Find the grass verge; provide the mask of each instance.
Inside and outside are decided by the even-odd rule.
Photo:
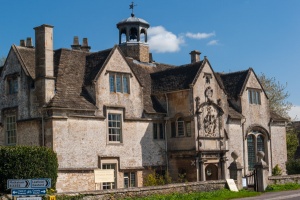
[[[268,185],[266,189],[266,192],[275,192],[279,191],[294,190],[300,189],[300,184],[296,183],[285,183],[287,184],[277,185]]]

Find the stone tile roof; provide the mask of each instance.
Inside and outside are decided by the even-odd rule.
[[[85,90],[83,90],[83,84],[85,72],[86,57],[89,53],[82,51],[71,50],[65,49],[60,49],[55,51],[54,58],[55,71],[56,79],[56,93],[55,95],[48,105],[48,107],[73,108],[71,109],[96,109],[96,106],[91,102],[91,98]]]
[[[12,47],[14,50],[16,54],[19,59],[20,63],[24,70],[27,75],[28,75],[33,79],[35,79],[35,49],[31,48],[24,47],[18,46],[13,45]]]
[[[163,108],[159,103],[155,96],[152,95],[152,90],[151,85],[152,81],[151,78],[151,74],[159,71],[163,71],[172,68],[174,68],[174,66],[160,63],[150,64],[141,63],[137,62],[130,58],[126,58],[127,61],[133,71],[137,77],[137,78],[143,87],[143,96],[144,108],[145,112],[150,113],[156,113],[156,112],[160,113],[164,113],[167,112]]]
[[[199,61],[201,62],[192,63],[187,65],[183,65],[178,67],[174,67],[163,71],[151,74],[152,82],[152,87],[153,93],[160,93],[174,91],[186,89],[189,89],[195,78],[199,72],[201,67],[202,67],[203,61]]]
[[[113,48],[101,51],[94,53],[92,53],[86,57],[86,68],[84,80],[84,84],[87,85],[91,85],[93,80],[94,80],[97,75],[102,68],[105,62],[109,56],[112,50],[112,49]]]
[[[217,78],[218,76],[222,81],[222,83],[227,94],[230,98],[237,98],[240,94],[243,88],[244,84],[247,80],[247,77],[250,69],[247,70],[241,71],[223,74],[219,73],[215,73]]]
[[[275,121],[288,121],[288,119],[283,117],[276,113],[271,111],[270,116],[271,114],[271,119],[273,119]]]
[[[229,106],[228,110],[228,114],[230,118],[236,119],[240,119],[244,118],[244,116],[233,108],[234,107]]]

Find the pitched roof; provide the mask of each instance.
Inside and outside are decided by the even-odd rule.
[[[96,109],[96,106],[91,102],[91,98],[85,90],[83,90],[83,84],[85,72],[86,57],[89,53],[82,51],[71,50],[65,49],[60,49],[55,51],[54,58],[55,69],[56,81],[56,93],[52,100],[49,102],[48,107],[72,108],[73,109]]]
[[[154,93],[168,92],[172,91],[176,91],[190,88],[190,84],[192,84],[199,71],[202,66],[203,68],[203,61],[199,61],[201,62],[197,62],[189,64],[171,68],[164,71],[159,72],[151,74],[152,82],[152,89]]]
[[[163,108],[159,103],[155,96],[152,96],[152,92],[151,83],[152,82],[150,74],[159,71],[163,71],[167,69],[174,68],[174,66],[160,63],[156,63],[150,64],[141,63],[130,58],[126,58],[127,61],[139,81],[143,87],[143,94],[144,110],[148,113],[153,113],[157,112],[160,113],[164,113],[166,112]]]
[[[288,119],[281,116],[276,113],[271,111],[270,116],[271,114],[271,119],[275,120],[276,121],[288,121]]]
[[[234,109],[233,107],[229,106],[228,111],[228,116],[229,114],[230,118],[237,119],[242,119],[244,116]]]
[[[33,79],[35,79],[35,50],[36,49],[32,48],[17,46],[13,45],[12,48],[15,52],[17,56],[19,59],[20,63],[26,74],[27,75],[31,77]]]
[[[215,73],[217,77],[221,80],[226,92],[230,98],[237,98],[241,93],[245,82],[246,82],[250,69],[247,70],[241,71],[224,74],[219,73]]]
[[[102,68],[105,62],[113,49],[111,49],[113,48],[101,51],[94,53],[92,53],[86,57],[86,66],[84,80],[84,84],[86,85],[90,85],[97,75]]]

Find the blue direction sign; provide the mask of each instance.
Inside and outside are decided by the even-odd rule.
[[[43,189],[12,189],[11,192],[12,196],[22,196],[37,195],[46,195],[46,190],[45,188]]]
[[[18,188],[30,188],[31,180],[29,179],[8,179],[7,182],[7,189]]]
[[[31,188],[51,188],[51,179],[49,178],[46,178],[42,179],[31,179]]]

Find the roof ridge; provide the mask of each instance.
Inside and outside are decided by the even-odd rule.
[[[247,72],[251,69],[253,68],[248,68],[250,69],[243,70],[232,72],[225,73],[223,72],[215,72],[221,75],[229,75],[237,73],[246,72]]]

